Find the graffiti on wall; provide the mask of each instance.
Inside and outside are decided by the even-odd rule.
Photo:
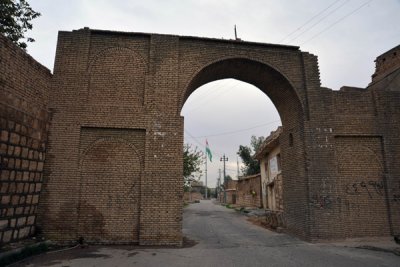
[[[309,202],[315,207],[321,209],[330,209],[333,207],[334,203],[336,203],[340,202],[340,198],[332,196],[332,192],[335,192],[334,187],[331,183],[329,179],[323,179],[320,185],[318,190],[311,195],[310,200]]]
[[[329,195],[325,195],[318,193],[313,193],[311,197],[310,202],[313,206],[322,209],[328,209],[332,208],[333,203],[337,202],[337,199],[336,199]]]
[[[363,180],[359,182],[349,183],[346,186],[346,194],[351,195],[359,195],[365,192],[367,193],[370,199],[371,199],[375,197],[380,197],[384,195],[384,189],[383,180],[376,181],[372,180]]]

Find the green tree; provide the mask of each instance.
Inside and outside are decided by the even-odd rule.
[[[266,139],[263,136],[257,137],[253,135],[251,138],[251,142],[250,143],[254,153],[257,152],[260,147],[264,141]]]
[[[32,25],[30,21],[40,16],[41,14],[33,10],[27,2],[26,0],[0,0],[0,32],[8,38],[13,42],[25,50],[27,46],[24,40],[25,38],[25,34],[27,31],[32,29]],[[36,41],[33,38],[27,37],[26,42],[32,42]]]
[[[258,160],[254,159],[252,155],[259,149],[265,138],[261,136],[259,137],[253,136],[252,135],[250,145],[251,143],[251,147],[247,146],[244,146],[240,145],[239,147],[239,151],[237,153],[240,157],[241,158],[244,165],[241,169],[243,173],[245,176],[252,175],[260,173],[260,166]]]
[[[183,148],[183,166],[184,186],[186,190],[189,186],[189,182],[193,180],[199,180],[202,174],[201,168],[200,168],[204,161],[203,154],[201,151],[197,150],[197,146],[196,148],[192,148],[192,146],[188,144],[185,144]]]
[[[233,180],[231,176],[230,175],[226,175],[225,178],[226,181],[229,181]]]

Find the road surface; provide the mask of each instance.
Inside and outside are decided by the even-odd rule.
[[[216,266],[220,267],[229,266],[322,266],[326,267],[333,266],[400,266],[400,257],[392,253],[327,244],[310,244],[285,234],[272,232],[259,226],[254,225],[248,221],[246,217],[230,209],[214,204],[210,201],[201,201],[201,203],[192,204],[184,209],[184,224],[183,233],[193,245],[182,248],[146,248],[127,246],[91,246],[87,248],[78,248],[65,251],[40,255],[18,263],[12,266],[27,266],[31,267],[46,266],[70,267],[77,266],[158,266],[180,266],[184,267],[209,266]]]

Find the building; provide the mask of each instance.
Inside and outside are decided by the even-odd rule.
[[[236,180],[229,180],[228,182],[227,180],[226,190],[225,188],[226,196],[226,204],[236,204],[237,196],[237,189],[238,181]]]
[[[261,186],[262,190],[262,203],[267,212],[267,221],[273,226],[283,226],[283,213],[284,209],[283,196],[283,178],[281,170],[282,170],[281,153],[279,139],[282,132],[282,127],[278,127],[278,129],[270,134],[261,145],[254,157],[258,159],[260,163]]]
[[[190,182],[189,190],[186,192],[184,192],[184,196],[183,200],[186,202],[191,202],[204,199],[203,194],[205,188],[202,181],[198,181],[194,180]]]

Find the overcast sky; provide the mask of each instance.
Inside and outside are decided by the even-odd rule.
[[[301,50],[318,55],[322,86],[337,90],[344,85],[360,87],[366,87],[374,70],[374,58],[400,43],[400,0],[230,0],[171,0],[71,0],[67,1],[55,0],[29,0],[30,5],[43,15],[33,22],[34,29],[27,34],[37,40],[28,46],[28,52],[37,60],[51,70],[53,68],[58,30],[69,31],[86,27],[109,30],[171,34],[230,39],[234,38],[234,25],[237,25],[238,37],[245,41],[288,44],[299,46]],[[199,147],[204,144],[206,137],[214,154],[213,162],[208,164],[208,185],[214,188],[218,174],[218,169],[223,167],[218,158],[224,153],[229,157],[227,174],[236,177],[236,153],[240,144],[249,145],[251,135],[266,136],[280,124],[279,115],[267,96],[252,85],[229,79],[210,83],[199,88],[189,97],[181,113],[185,118],[185,141]]]

